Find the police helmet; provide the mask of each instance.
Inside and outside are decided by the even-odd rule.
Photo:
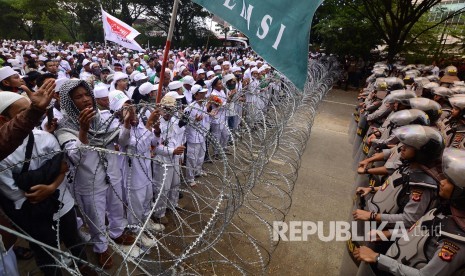
[[[427,114],[423,111],[416,109],[412,109],[408,110],[404,110],[398,111],[392,114],[389,118],[390,118],[390,122],[395,128],[403,126],[415,124],[420,125],[429,125],[430,121]]]
[[[465,86],[455,86],[450,89],[454,94],[465,94]]]
[[[437,121],[440,117],[442,113],[442,109],[440,104],[432,100],[425,98],[411,98],[410,100],[409,98],[410,104],[411,109],[416,109],[424,111],[429,117],[431,123],[433,123]]]
[[[439,83],[440,80],[438,76],[434,75],[431,75],[426,77],[430,82],[434,82]]]
[[[444,98],[448,98],[452,96],[454,93],[449,88],[445,87],[437,87],[432,90],[433,92],[433,94],[440,96]]]
[[[443,172],[450,182],[455,185],[450,201],[451,206],[461,210],[465,210],[465,151],[460,149],[452,148],[448,148],[444,150],[442,161]]]
[[[385,80],[388,86],[388,90],[391,91],[402,89],[405,87],[403,80],[400,79],[395,77],[389,77],[385,79]]]
[[[436,130],[428,126],[416,125],[407,125],[396,129],[393,131],[394,135],[398,138],[401,143],[415,148],[416,152],[415,157],[413,161],[423,164],[427,164],[439,158],[440,157],[445,146],[444,140],[440,133]]]
[[[398,102],[406,106],[409,106],[409,100],[410,98],[414,98],[417,96],[416,95],[413,91],[405,90],[394,90],[396,91],[392,91],[384,100],[384,103],[388,104],[392,104]]]

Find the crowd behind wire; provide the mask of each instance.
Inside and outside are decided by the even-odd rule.
[[[348,241],[348,248],[354,261],[359,265],[357,275],[461,275],[465,268],[465,83],[458,78],[458,68],[452,65],[440,68],[435,64],[428,66],[417,64],[408,65],[377,63],[358,96],[357,107],[353,115],[349,136],[353,146],[354,168],[357,172],[355,183],[355,204],[351,215],[358,226],[357,233],[365,239]],[[373,223],[374,228],[364,222]]]
[[[239,137],[245,123],[252,129],[260,123],[262,114],[267,110],[270,93],[279,93],[281,76],[262,59],[249,49],[182,49],[169,51],[166,70],[162,72],[163,50],[152,48],[140,53],[98,44],[3,40],[0,50],[0,126],[11,125],[29,109],[39,110],[40,118],[31,133],[19,140],[18,147],[13,144],[6,146],[13,152],[0,162],[0,195],[3,212],[2,225],[21,231],[41,243],[29,243],[30,250],[15,244],[16,236],[3,231],[2,270],[11,275],[18,275],[18,269],[14,252],[21,258],[34,257],[39,268],[47,275],[61,275],[61,269],[49,248],[60,248],[60,240],[70,252],[75,267],[84,275],[94,275],[98,269],[110,269],[113,265],[113,252],[109,243],[119,246],[119,251],[136,258],[156,243],[155,233],[162,232],[171,222],[166,213],[183,207],[179,200],[184,195],[179,191],[182,183],[193,190],[203,183],[197,179],[208,176],[203,163],[220,162],[220,154],[228,154],[234,138]],[[85,243],[90,244],[97,257],[96,267],[89,264],[85,249]],[[162,73],[163,77],[161,102],[156,104],[157,92]],[[208,136],[214,137],[215,145],[210,145]],[[51,102],[44,107],[44,98]],[[135,245],[139,231],[143,232]]]

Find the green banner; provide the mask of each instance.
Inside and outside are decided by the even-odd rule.
[[[313,16],[316,10],[323,0],[204,0],[192,0],[227,22],[247,36],[253,49],[268,62],[292,81],[299,89],[303,90],[307,77],[308,51],[310,30]]]

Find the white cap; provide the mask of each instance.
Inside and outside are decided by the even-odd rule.
[[[257,67],[253,67],[250,72],[252,73],[255,72],[259,72],[259,69]]]
[[[257,66],[257,62],[253,61],[248,64],[252,67]]]
[[[235,73],[236,72],[241,71],[243,70],[239,67],[236,66],[231,68],[231,72]]]
[[[176,92],[175,91],[172,91],[168,92],[165,96],[165,97],[167,96],[171,97],[175,99],[180,99],[185,97],[184,95],[180,95]]]
[[[110,104],[110,109],[113,111],[117,111],[121,109],[126,102],[130,100],[125,93],[119,90],[114,90],[108,93],[110,94],[108,95]]]
[[[219,65],[215,65],[214,67],[214,71],[221,70],[222,70],[222,67]]]
[[[208,71],[206,75],[207,77],[208,78],[213,75],[214,75],[216,74],[212,71]]]
[[[20,75],[15,71],[11,68],[12,67],[6,66],[2,68],[0,68],[0,82],[7,78],[16,74]]]
[[[0,92],[0,113],[2,113],[12,104],[18,100],[25,98],[17,93],[5,91],[1,91],[3,92]]]
[[[168,86],[168,87],[171,91],[176,90],[182,87],[184,85],[179,81],[172,81],[174,82],[170,82]]]
[[[84,59],[82,62],[82,66],[85,66],[91,62],[87,59]]]
[[[133,78],[135,82],[136,81],[147,80],[148,77],[145,74],[141,73],[136,73]]]
[[[228,74],[223,77],[223,82],[226,83],[231,80],[234,79],[235,79],[235,78],[234,74]]]
[[[142,95],[147,95],[152,91],[157,90],[157,87],[149,82],[147,82],[143,84],[139,87],[139,93]]]
[[[201,74],[205,74],[206,73],[204,69],[198,69],[197,71],[197,75]]]
[[[208,89],[202,87],[201,85],[196,84],[192,86],[191,92],[194,96],[197,93],[203,93],[208,91]]]
[[[179,73],[181,73],[188,68],[184,66],[184,65],[179,68]]]
[[[232,64],[228,61],[224,61],[222,64],[223,66],[226,65],[230,65]]]
[[[107,97],[109,96],[109,92],[107,86],[102,84],[100,84],[95,86],[93,91],[96,99],[101,98]]]
[[[181,81],[184,83],[182,84],[194,85],[195,83],[195,81],[193,77],[191,76],[185,76]]]
[[[115,72],[114,76],[113,77],[113,82],[117,83],[116,82],[116,81],[124,79],[128,79],[128,75],[124,73],[120,72]]]

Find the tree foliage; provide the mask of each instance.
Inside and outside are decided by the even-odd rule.
[[[404,49],[404,46],[408,46],[414,44],[419,37],[430,30],[438,26],[445,21],[452,17],[465,11],[465,8],[450,14],[437,22],[433,24],[424,24],[424,28],[418,30],[418,24],[424,15],[431,11],[431,9],[441,3],[441,0],[350,0],[346,0],[346,5],[368,20],[375,29],[378,36],[382,38],[388,49],[387,60],[392,61],[396,55]],[[412,32],[417,26],[417,33],[412,37]]]
[[[325,0],[316,13],[313,21],[313,25],[311,39],[312,44],[318,44],[328,52],[342,56],[351,56],[367,58],[372,50],[382,42],[371,23],[357,12],[345,5],[345,1],[335,0]]]
[[[101,20],[101,2],[103,9],[130,25],[139,24],[138,18],[146,22],[142,29],[149,31],[168,31],[173,1],[163,0],[108,0],[104,1],[86,0],[0,0],[0,9],[2,13],[0,20],[0,37],[4,38],[25,39],[39,39],[73,41],[103,41],[103,32]],[[201,24],[204,17],[210,14],[189,0],[181,0],[180,2],[174,37],[175,41],[181,44],[182,42],[189,43],[196,42],[199,37],[210,35],[209,31],[204,29]],[[145,34],[144,39],[148,39]]]

